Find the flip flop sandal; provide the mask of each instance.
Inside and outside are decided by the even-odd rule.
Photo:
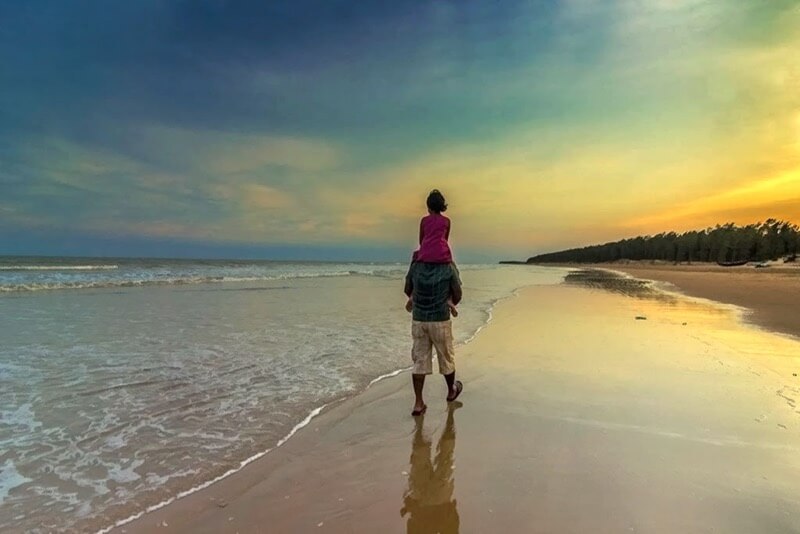
[[[447,402],[452,402],[456,400],[459,396],[463,390],[463,384],[462,382],[457,380],[455,383],[456,389],[456,393],[454,394],[456,395],[451,398],[447,398]]]

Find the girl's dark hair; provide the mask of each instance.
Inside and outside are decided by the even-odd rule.
[[[433,212],[437,213],[441,213],[447,211],[447,204],[444,197],[440,191],[435,189],[430,192],[427,198],[426,204],[428,209]]]

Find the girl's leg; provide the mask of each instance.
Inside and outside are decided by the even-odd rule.
[[[451,299],[448,299],[447,303],[450,309],[450,312],[453,317],[458,317],[458,311],[456,307],[453,303]],[[454,261],[450,263],[452,267],[455,272],[459,285],[461,284],[460,273]]]
[[[450,314],[454,317],[458,317],[458,311],[455,305],[450,298],[448,298],[447,303],[450,310]]]

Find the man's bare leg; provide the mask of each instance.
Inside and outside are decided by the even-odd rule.
[[[454,396],[456,392],[455,387],[455,371],[449,374],[443,375],[448,389],[448,396],[447,394],[448,399]]]
[[[426,407],[423,399],[423,391],[426,374],[412,374],[412,380],[415,397],[414,413],[422,410]]]
[[[460,395],[463,390],[463,385],[461,381],[455,380],[455,372],[445,376],[445,380],[448,388],[447,402],[453,402]]]

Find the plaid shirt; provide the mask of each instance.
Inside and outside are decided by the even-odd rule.
[[[410,267],[405,279],[405,294],[413,299],[413,320],[426,322],[445,321],[450,319],[450,310],[447,304],[447,299],[451,298],[454,304],[458,304],[462,297],[461,283],[457,269],[451,264],[441,264],[414,262]]]

